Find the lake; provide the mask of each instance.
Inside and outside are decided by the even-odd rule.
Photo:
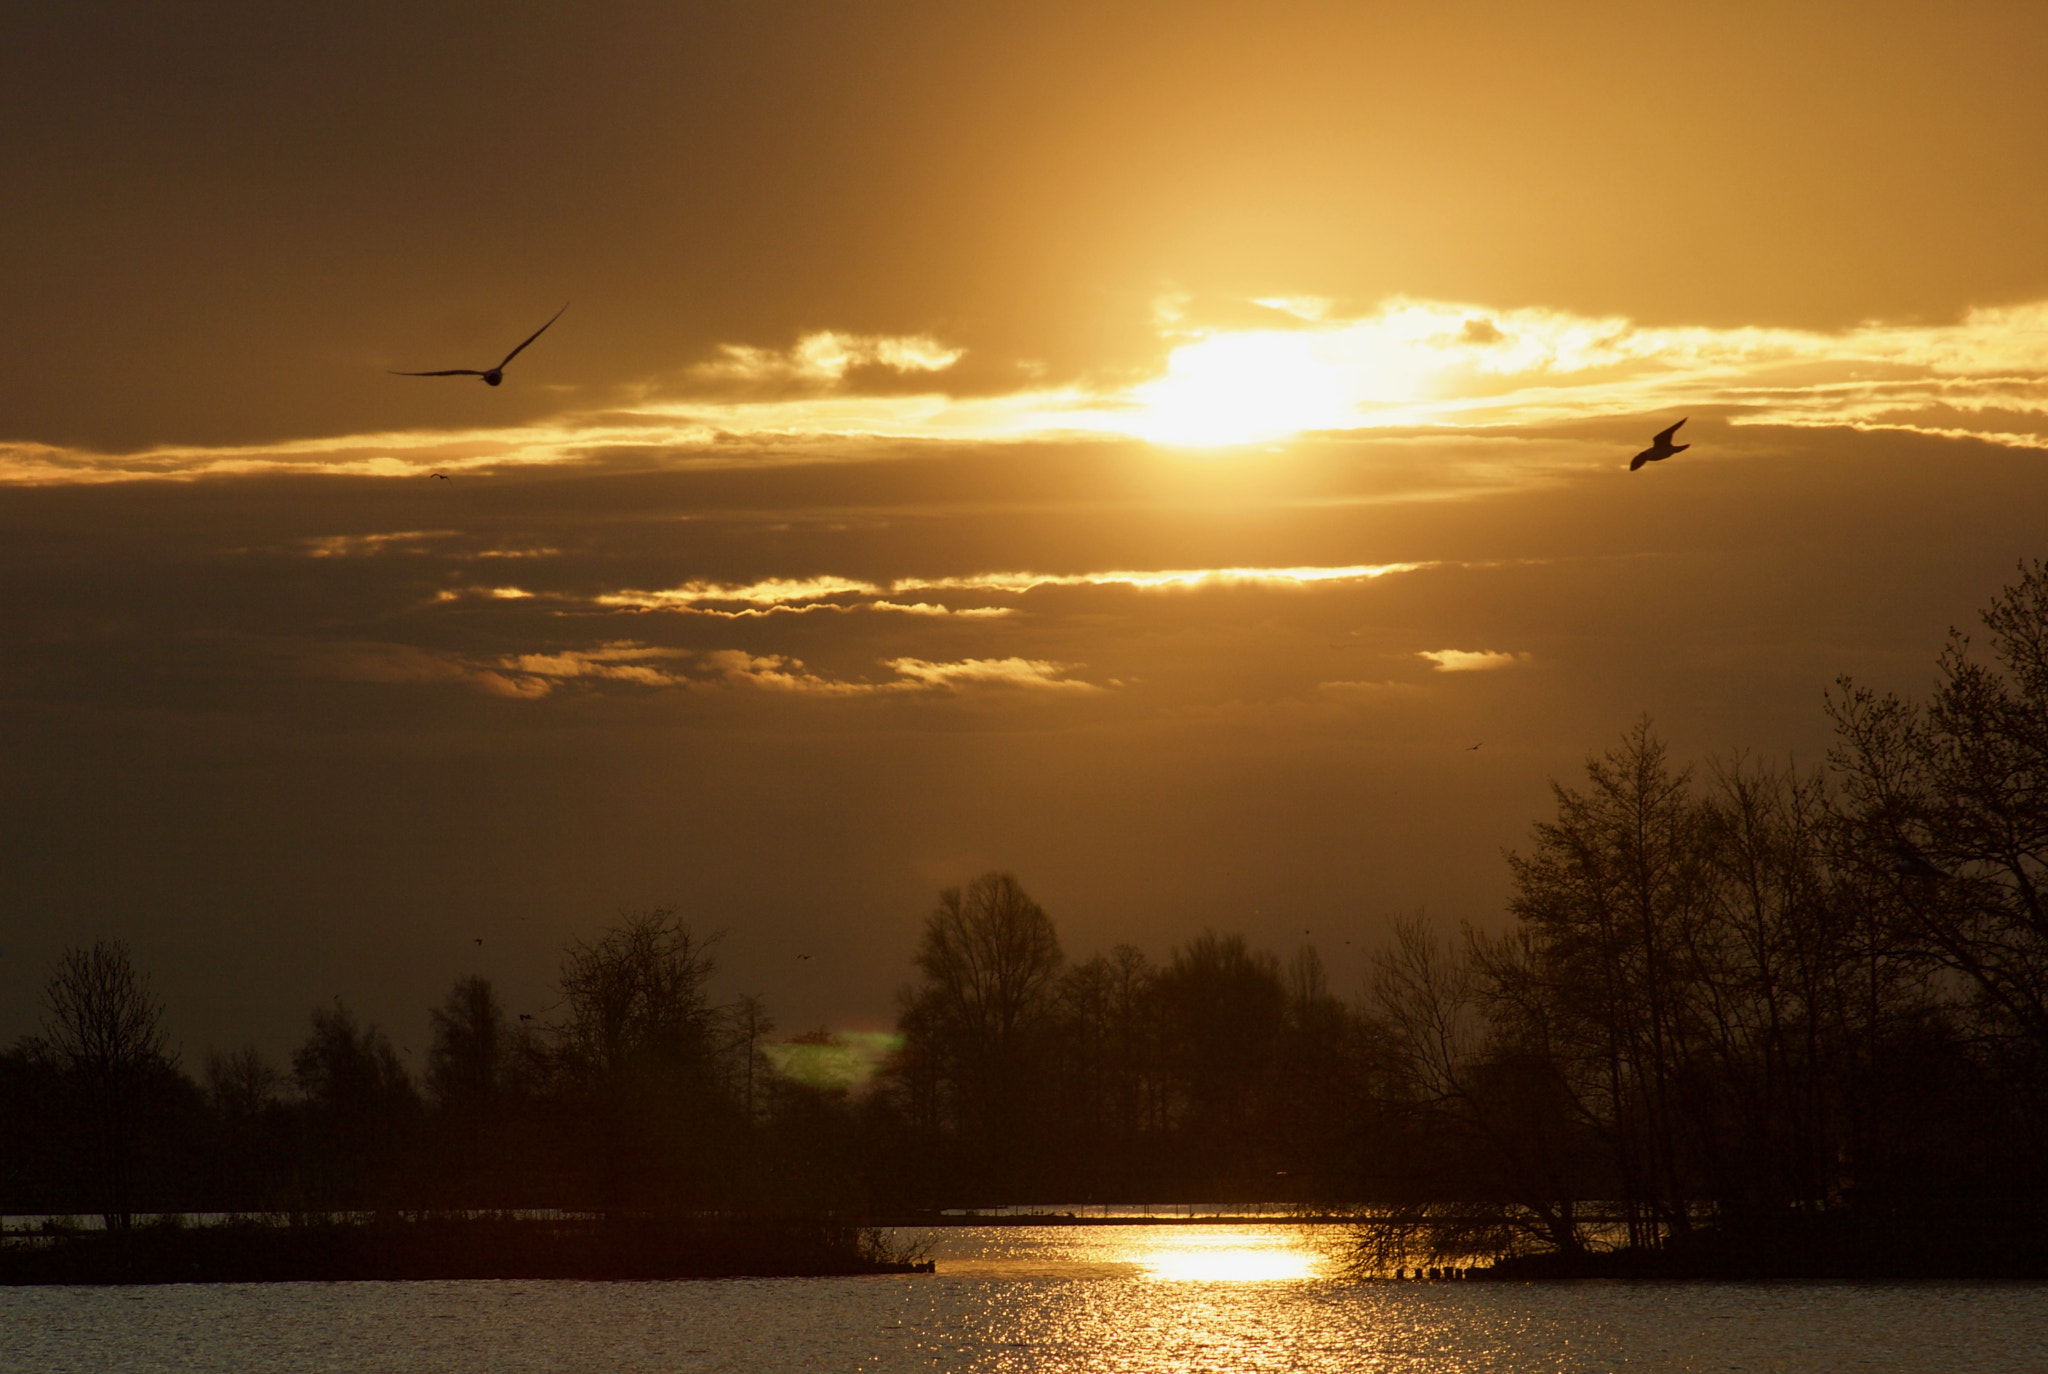
[[[934,1276],[642,1283],[447,1282],[0,1289],[0,1371],[63,1371],[464,1372],[613,1371],[1095,1371],[1781,1371],[1804,1374],[1838,1371],[2048,1371],[2048,1285],[2016,1283],[1700,1285],[1338,1282],[1343,1232],[1278,1223],[1131,1227],[966,1227],[896,1234],[931,1241]]]

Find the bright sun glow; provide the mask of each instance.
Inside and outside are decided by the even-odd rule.
[[[1153,1250],[1137,1258],[1151,1278],[1168,1281],[1236,1282],[1300,1280],[1315,1277],[1315,1256],[1294,1248],[1276,1236],[1268,1245],[1246,1246],[1244,1237],[1234,1236],[1210,1241],[1197,1241],[1174,1248]]]
[[[1164,374],[1134,385],[1091,386],[1084,380],[1005,393],[954,394],[935,380],[929,390],[875,394],[842,384],[871,369],[938,378],[965,353],[936,337],[814,332],[786,351],[731,344],[693,377],[805,383],[801,394],[763,399],[658,395],[510,427],[339,435],[235,447],[168,447],[114,454],[36,443],[0,442],[0,484],[173,480],[285,471],[392,478],[588,460],[610,453],[663,453],[704,466],[837,460],[837,445],[871,438],[1001,442],[1081,433],[1125,436],[1178,446],[1260,445],[1308,431],[1413,427],[1464,435],[1613,416],[1720,412],[1733,424],[1850,428],[1967,437],[2017,448],[2048,451],[2048,300],[1973,311],[1951,324],[1866,324],[1832,334],[1775,328],[1638,327],[1626,319],[1396,298],[1353,317],[1324,300],[1273,296],[1257,302],[1295,325],[1235,329],[1192,322],[1184,306],[1167,300],[1156,313],[1162,336],[1173,344]]]
[[[1166,376],[1132,389],[1143,418],[1126,429],[1154,442],[1188,445],[1244,444],[1318,430],[1409,418],[1400,414],[1472,377],[1497,368],[1513,345],[1489,317],[1455,306],[1393,301],[1372,316],[1354,320],[1324,320],[1325,303],[1266,302],[1302,319],[1307,327],[1291,330],[1262,329],[1200,333],[1171,353]]]
[[[1203,445],[1247,443],[1344,423],[1350,408],[1342,373],[1321,352],[1317,335],[1256,331],[1218,335],[1173,350],[1165,378],[1137,387],[1134,398],[1144,409],[1144,418],[1132,427],[1140,436],[1161,443]]]

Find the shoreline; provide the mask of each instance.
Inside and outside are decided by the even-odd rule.
[[[116,1231],[67,1231],[15,1237],[0,1245],[0,1286],[124,1286],[156,1284],[459,1280],[463,1279],[604,1281],[896,1275],[935,1272],[932,1263],[913,1253],[891,1250],[872,1229],[780,1219],[534,1221],[428,1218],[277,1225],[241,1221],[202,1226],[152,1225]]]

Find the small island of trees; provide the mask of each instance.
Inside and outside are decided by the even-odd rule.
[[[315,1009],[287,1068],[249,1048],[207,1052],[195,1076],[165,1052],[161,1007],[119,943],[67,950],[48,977],[44,1030],[0,1054],[0,1212],[103,1217],[106,1236],[129,1236],[129,1276],[161,1276],[211,1242],[147,1240],[180,1228],[137,1218],[207,1212],[248,1218],[202,1267],[334,1274],[844,1272],[913,1265],[874,1226],[1025,1203],[1274,1202],[1360,1224],[1359,1273],[1475,1265],[1496,1276],[2044,1275],[2048,1261],[2048,571],[2035,562],[1984,611],[1988,654],[1952,635],[1929,698],[1915,702],[1840,679],[1826,698],[1837,741],[1825,769],[1806,771],[1733,752],[1696,766],[1677,763],[1646,718],[1554,791],[1554,812],[1510,855],[1510,923],[1500,933],[1402,919],[1354,999],[1332,990],[1313,947],[1282,957],[1229,932],[1199,931],[1155,959],[1128,944],[1076,961],[1016,876],[995,871],[941,893],[910,956],[896,1030],[869,1072],[819,1071],[860,1057],[827,1031],[781,1040],[758,999],[712,1000],[715,944],[670,910],[641,911],[562,953],[557,1014],[512,1020],[485,979],[460,979],[434,1010],[426,1074],[415,1081],[384,1034],[338,1003]],[[0,1246],[14,1282],[65,1247]]]

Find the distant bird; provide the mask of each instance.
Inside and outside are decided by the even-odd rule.
[[[530,1022],[535,1019],[531,1014],[525,1013],[518,1013],[518,1020],[522,1022]]]
[[[498,387],[503,381],[503,369],[522,351],[539,337],[566,309],[566,304],[555,315],[503,358],[499,364],[487,370],[467,369],[455,369],[421,372],[407,372],[393,371],[391,375],[426,377],[459,376],[479,376],[488,386]]]
[[[1481,748],[1484,742],[1483,741],[1470,746],[1466,747],[1465,752],[1475,751]]]
[[[1914,848],[1902,842],[1897,842],[1891,846],[1896,857],[1894,871],[1901,876],[1924,878],[1948,878],[1952,875],[1929,861]]]
[[[1632,459],[1629,470],[1633,472],[1649,462],[1660,461],[1688,448],[1690,444],[1674,445],[1672,439],[1677,429],[1685,423],[1685,418],[1656,435],[1651,447],[1639,453]]]
[[[436,472],[429,474],[431,478],[441,480],[451,480],[447,474]],[[400,375],[420,375],[418,374],[397,374]]]
[[[473,942],[480,947],[484,942],[482,937],[475,937]]]
[[[797,955],[797,959],[801,961],[808,961],[812,959],[812,955],[806,953]]]

